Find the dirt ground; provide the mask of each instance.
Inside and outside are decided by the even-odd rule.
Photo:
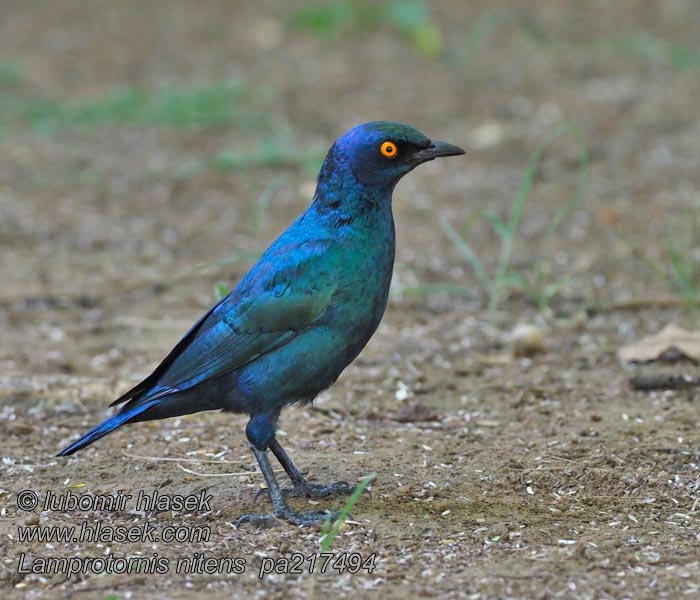
[[[3,440],[0,488],[0,594],[4,598],[164,598],[231,597],[514,598],[700,598],[700,418],[695,390],[636,392],[628,382],[636,370],[659,368],[697,376],[693,363],[631,367],[618,362],[616,349],[674,322],[693,328],[697,316],[674,301],[673,289],[639,254],[665,264],[667,229],[683,225],[685,210],[700,204],[700,21],[693,0],[526,3],[440,1],[428,4],[428,26],[416,31],[387,23],[367,25],[344,16],[330,33],[303,26],[297,2],[24,2],[3,0],[0,25],[0,102],[89,102],[130,86],[147,90],[231,80],[248,87],[240,109],[250,117],[183,127],[127,118],[41,127],[35,114],[0,118],[0,430]],[[313,407],[287,409],[280,423],[288,452],[314,481],[358,480],[374,471],[379,475],[332,546],[334,556],[376,557],[376,569],[285,574],[284,558],[318,553],[320,530],[281,525],[263,530],[233,527],[239,514],[267,510],[268,502],[253,497],[263,482],[244,438],[245,417],[208,413],[126,427],[70,458],[54,458],[55,453],[108,414],[107,404],[152,370],[197,317],[212,303],[215,281],[234,285],[257,254],[305,208],[313,192],[313,170],[288,159],[215,169],[209,159],[224,152],[244,157],[257,152],[263,139],[281,139],[293,152],[322,153],[338,135],[358,123],[379,118],[409,122],[427,134],[466,147],[467,156],[423,166],[399,184],[394,197],[398,241],[392,297],[383,323],[367,348]],[[543,138],[558,124],[574,124],[586,140],[591,161],[582,201],[546,247],[556,276],[564,279],[560,293],[542,313],[524,293],[512,293],[493,312],[462,288],[479,289],[468,264],[439,226],[442,218],[457,228],[479,209],[507,215],[529,158]],[[527,270],[550,216],[569,199],[576,182],[578,145],[565,135],[545,152],[516,243],[516,268]],[[211,494],[210,510],[156,512],[128,502],[121,511],[42,509],[46,494],[104,495],[123,493]],[[159,537],[168,529],[206,532],[208,538],[192,541],[20,541],[21,530],[83,525],[152,526]],[[77,573],[41,573],[41,559],[108,557],[165,559],[164,573]],[[519,322],[534,324],[545,333],[546,352],[517,360],[509,352],[509,334]],[[245,559],[245,572],[175,572],[178,558]],[[481,219],[467,238],[491,270],[497,260],[498,242]],[[37,493],[39,508],[20,511],[22,489]],[[317,500],[317,507],[339,508],[343,499]],[[279,572],[258,576],[272,558]]]

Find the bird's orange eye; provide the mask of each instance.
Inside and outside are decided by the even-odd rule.
[[[381,144],[380,150],[383,156],[392,159],[396,157],[398,149],[395,143],[390,141],[386,141]]]

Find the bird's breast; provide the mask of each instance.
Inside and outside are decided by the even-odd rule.
[[[379,241],[348,254],[343,272],[336,303],[330,315],[333,325],[343,332],[343,338],[348,347],[349,354],[354,358],[368,341],[377,328],[384,314],[387,304],[392,275],[395,249],[393,235]]]

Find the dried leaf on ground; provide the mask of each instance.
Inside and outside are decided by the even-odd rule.
[[[675,353],[694,361],[700,362],[700,331],[688,331],[674,324],[670,324],[656,334],[642,338],[631,344],[626,345],[618,349],[618,358],[623,362],[650,362],[664,358]]]

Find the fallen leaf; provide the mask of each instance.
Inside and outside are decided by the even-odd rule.
[[[626,345],[618,349],[618,358],[623,362],[648,362],[655,361],[674,353],[700,363],[700,331],[687,331],[674,324],[669,324],[657,334],[643,338],[631,344]]]

